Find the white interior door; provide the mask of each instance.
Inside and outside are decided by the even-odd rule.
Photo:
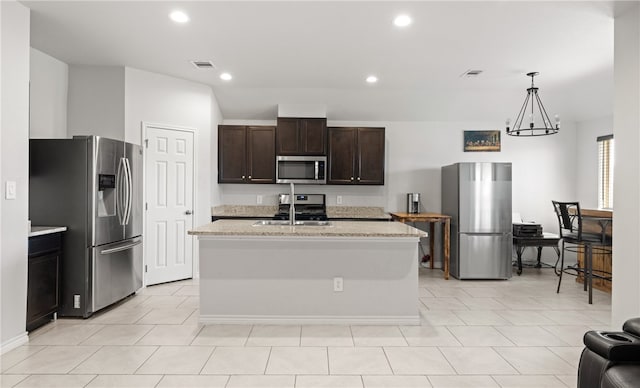
[[[145,170],[146,204],[146,226],[145,243],[146,284],[149,285],[189,278],[193,277],[193,238],[186,233],[193,227],[194,155],[193,132],[147,125],[146,130]]]

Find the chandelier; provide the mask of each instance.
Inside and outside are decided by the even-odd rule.
[[[554,134],[558,132],[560,128],[560,120],[558,115],[555,116],[555,125],[552,125],[551,121],[542,103],[538,94],[538,88],[534,86],[534,77],[538,75],[538,72],[531,72],[526,74],[531,78],[531,87],[527,89],[527,95],[518,115],[515,120],[513,128],[510,127],[510,119],[506,119],[506,131],[508,135],[515,136],[542,136]],[[529,112],[529,123],[523,129],[522,124],[525,118],[526,113]],[[541,125],[536,126],[535,116],[536,112],[541,118]],[[540,124],[540,119],[537,123]]]

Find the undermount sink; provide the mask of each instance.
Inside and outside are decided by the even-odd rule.
[[[332,223],[330,221],[308,220],[300,220],[294,222],[293,226],[332,226]],[[289,226],[290,222],[287,220],[261,220],[254,223],[253,226]]]

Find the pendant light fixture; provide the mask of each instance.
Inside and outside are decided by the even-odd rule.
[[[510,119],[506,119],[506,131],[508,135],[515,136],[542,136],[555,134],[560,130],[560,120],[558,115],[555,116],[555,125],[552,124],[538,94],[538,88],[534,86],[534,77],[538,75],[538,72],[531,72],[526,74],[531,78],[531,87],[527,89],[527,95],[512,128],[510,126]],[[528,126],[522,127],[523,122],[528,112]],[[540,119],[536,119],[536,116],[540,116]],[[539,124],[537,127],[536,122]]]

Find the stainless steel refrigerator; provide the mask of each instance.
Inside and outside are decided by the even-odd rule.
[[[30,183],[29,215],[33,225],[52,225],[67,226],[67,230],[63,235],[60,288],[60,316],[70,316],[87,317],[99,310],[132,294],[142,286],[142,267],[143,263],[142,240],[142,148],[136,145],[96,136],[85,136],[71,139],[30,139]]]
[[[459,279],[509,279],[512,274],[512,170],[511,163],[458,163],[442,167],[442,212],[451,216],[451,236],[450,267],[451,275]]]

